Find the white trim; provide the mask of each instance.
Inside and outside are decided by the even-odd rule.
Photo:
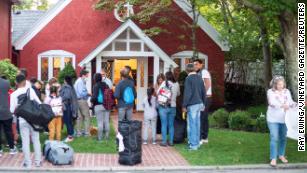
[[[25,45],[35,36],[56,16],[73,0],[60,0],[57,4],[45,13],[33,26],[33,27],[20,37],[19,38],[19,39],[14,42],[13,45],[13,47],[14,45],[16,50],[22,50]]]
[[[130,57],[146,57],[155,56],[156,54],[152,52],[146,52],[130,51],[104,51],[100,53],[99,56],[106,57],[127,57],[125,58]]]
[[[185,59],[189,59],[192,58],[193,54],[193,51],[183,51],[172,55],[171,57],[172,59],[179,58],[181,59],[181,70],[184,70],[185,67],[184,66]],[[205,61],[205,68],[208,69],[208,57],[207,55],[200,52],[198,52],[198,58],[200,59],[204,59]]]
[[[177,64],[155,43],[144,33],[143,32],[133,21],[129,19],[116,30],[106,39],[93,51],[85,58],[79,63],[79,66],[83,66],[89,62],[93,59],[99,54],[110,44],[122,33],[127,29],[130,28],[146,45],[157,55],[164,61],[168,63],[174,67],[177,67]],[[134,55],[132,56],[136,56],[138,55]]]
[[[202,15],[199,15],[198,22],[198,24],[203,31],[208,34],[208,35],[222,50],[223,51],[228,51],[230,50],[229,43],[228,45],[227,41],[223,41],[221,38],[221,36],[210,24]],[[174,1],[183,11],[187,13],[187,15],[191,17],[193,20],[193,15],[189,2],[186,0],[174,0]]]
[[[76,58],[75,54],[62,50],[51,50],[39,54],[37,58],[38,58],[38,62],[37,79],[41,80],[41,62],[42,58],[48,58],[48,80],[55,76],[53,76],[53,59],[54,57],[58,57],[61,58],[61,67],[60,65],[61,70],[65,67],[64,64],[64,59],[67,58],[71,58],[72,60],[72,64],[75,69],[75,58]]]

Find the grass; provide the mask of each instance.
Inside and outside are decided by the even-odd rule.
[[[114,124],[110,122],[110,136],[108,141],[104,140],[100,142],[97,141],[97,137],[95,136],[74,138],[74,141],[69,143],[69,145],[73,148],[75,152],[80,153],[101,153],[112,154],[117,153],[116,148],[115,135],[115,131],[113,125]],[[42,146],[43,146],[44,142],[48,139],[48,135],[46,134],[41,134],[40,138]],[[92,118],[91,121],[91,125],[97,127],[96,118]],[[64,125],[64,129],[62,133],[62,138],[63,140],[66,136],[66,128]]]
[[[174,146],[188,162],[192,165],[223,165],[246,164],[260,164],[269,163],[269,134],[265,133],[257,133],[238,131],[224,130],[214,129],[210,129],[209,143],[204,145],[197,151],[188,151],[186,144],[181,144]],[[290,163],[300,163],[307,162],[307,156],[306,152],[297,152],[297,141],[292,140],[288,139],[286,155]]]

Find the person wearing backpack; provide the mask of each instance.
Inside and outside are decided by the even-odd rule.
[[[183,112],[187,112],[188,118],[188,136],[189,150],[198,150],[198,149],[200,145],[200,125],[200,121],[201,111],[203,111],[205,107],[206,101],[206,93],[205,86],[204,86],[202,78],[195,71],[195,69],[194,64],[191,63],[186,65],[186,71],[188,74],[188,76],[185,80],[184,87]]]
[[[129,72],[126,68],[122,68],[120,72],[121,77],[122,79],[118,84],[115,89],[114,96],[117,100],[118,101],[117,105],[118,109],[118,120],[121,121],[125,119],[130,120],[132,119],[133,108],[135,99],[137,95],[134,84],[134,82],[129,79]]]
[[[157,98],[159,106],[159,113],[161,121],[162,127],[162,141],[161,146],[167,146],[167,130],[169,133],[169,140],[168,144],[169,146],[173,146],[174,133],[174,122],[176,114],[176,100],[177,98],[180,94],[180,89],[179,85],[175,80],[172,72],[168,71],[165,75],[166,80],[160,85],[160,87],[157,92]]]
[[[19,127],[21,136],[22,144],[22,150],[24,155],[24,159],[23,166],[26,168],[30,168],[32,164],[31,158],[30,155],[30,137],[33,144],[34,150],[35,164],[36,168],[41,166],[41,146],[39,136],[39,132],[34,130],[32,126],[24,119],[22,117],[18,117],[19,121]],[[35,101],[39,104],[41,104],[40,100],[37,96],[34,90],[26,85],[26,77],[22,74],[20,74],[16,76],[16,80],[18,89],[12,93],[10,101],[10,109],[11,113],[14,113],[16,109],[19,105],[19,101],[18,97],[22,95],[27,93],[28,89],[29,91],[29,95],[30,99]]]
[[[95,85],[93,87],[93,94],[91,98],[91,103],[93,104],[95,112],[97,118],[98,134],[98,141],[101,141],[103,138],[103,136],[107,139],[109,138],[109,131],[110,127],[109,122],[110,110],[107,110],[104,106],[105,98],[105,94],[104,94],[107,89],[109,89],[108,85],[104,82],[102,82],[102,76],[100,73],[96,73],[94,76]],[[106,133],[104,134],[103,134],[103,130]]]
[[[46,96],[44,103],[50,105],[55,116],[48,126],[49,132],[49,139],[50,141],[54,140],[55,135],[56,136],[56,140],[59,141],[61,140],[62,121],[63,113],[63,108],[62,99],[58,94],[58,89],[56,86],[52,86],[50,89],[50,95],[48,96]]]

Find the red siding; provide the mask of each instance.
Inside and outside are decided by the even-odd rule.
[[[37,55],[45,51],[58,49],[68,51],[74,53],[76,56],[76,65],[88,55],[93,50],[117,28],[121,25],[114,17],[113,13],[97,11],[92,10],[93,0],[73,0],[70,4],[25,46],[20,55],[20,66],[28,69],[29,73],[29,77],[33,76],[37,76]],[[215,42],[214,43],[206,33],[199,29],[197,33],[198,41],[198,49],[204,54],[208,55],[209,66],[209,70],[212,74],[215,86],[212,88],[219,88],[214,93],[214,99],[214,105],[222,105],[224,98],[224,54]],[[162,33],[152,39],[170,56],[173,54],[186,50],[191,50],[191,41],[188,37],[182,41],[177,37],[183,34],[189,36],[190,31],[181,28],[182,21],[173,20],[170,24],[162,26],[170,32],[168,33]],[[188,21],[192,21],[189,17],[175,5],[172,6],[176,11],[177,18],[182,18]],[[139,25],[144,28],[155,25],[154,21],[146,26]],[[183,44],[187,46],[185,49],[178,49]]]
[[[0,3],[0,59],[9,58],[11,58],[11,26],[10,28],[11,22],[10,23],[11,18],[11,2],[8,0],[1,0]]]

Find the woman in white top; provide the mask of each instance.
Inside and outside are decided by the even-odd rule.
[[[288,161],[285,157],[286,142],[287,128],[285,123],[285,119],[286,111],[291,107],[295,106],[296,104],[292,99],[290,92],[286,87],[285,81],[282,76],[276,76],[272,79],[271,84],[272,88],[267,91],[268,106],[267,115],[267,121],[270,132],[270,158],[271,160],[270,165],[274,167],[277,165],[277,155],[283,163],[288,163]]]
[[[161,146],[167,146],[167,129],[168,127],[169,137],[169,141],[168,145],[173,147],[174,129],[174,122],[176,114],[176,100],[177,98],[180,94],[180,89],[179,85],[175,80],[172,72],[167,72],[165,75],[166,79],[160,86],[157,92],[159,105],[159,115],[161,120],[162,130],[162,141]],[[161,101],[159,99],[159,98],[161,94],[160,90],[166,90],[167,88],[171,90],[170,98],[167,98],[167,103],[161,105]]]

